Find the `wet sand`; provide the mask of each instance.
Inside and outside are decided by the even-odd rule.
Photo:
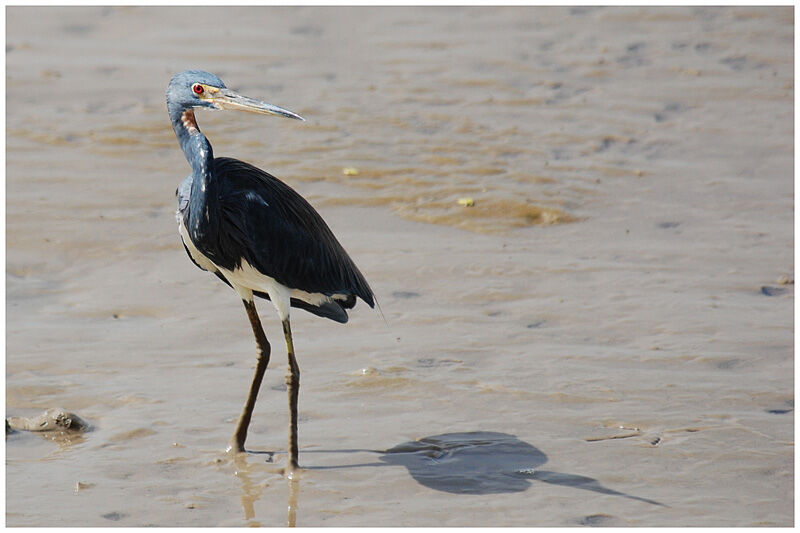
[[[92,426],[79,436],[18,432],[6,437],[6,518],[8,526],[261,526],[473,525],[790,526],[794,520],[793,284],[780,283],[793,276],[793,8],[433,8],[7,8],[7,274],[6,415],[32,418],[55,406],[74,412]],[[257,302],[274,351],[246,443],[253,453],[235,460],[223,453],[250,382],[256,351],[244,310],[233,291],[188,261],[176,232],[174,190],[189,170],[171,131],[163,101],[168,77],[185,68],[209,69],[237,90],[299,112],[308,123],[241,114],[198,112],[198,122],[219,155],[241,158],[278,175],[316,205],[374,288],[386,319],[360,304],[345,327],[295,310],[293,328],[300,369],[300,479],[290,482],[282,476],[288,420],[281,329],[268,302]]]

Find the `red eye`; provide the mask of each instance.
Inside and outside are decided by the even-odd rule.
[[[203,93],[205,91],[204,90],[201,84],[194,84],[192,88],[195,94],[199,95]]]

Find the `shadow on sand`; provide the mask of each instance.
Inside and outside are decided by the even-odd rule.
[[[405,467],[413,478],[422,485],[435,490],[456,494],[490,494],[519,492],[527,490],[535,481],[626,498],[660,506],[665,505],[653,500],[631,495],[605,487],[596,479],[579,475],[542,470],[538,468],[547,462],[547,457],[542,451],[510,434],[496,432],[477,431],[469,432],[440,434],[401,444],[381,452],[380,462],[349,466],[366,466],[395,465]],[[321,469],[339,467],[315,467]]]
[[[564,486],[632,499],[655,505],[664,505],[656,501],[627,494],[607,488],[595,479],[578,475],[541,470],[537,468],[547,462],[547,457],[542,451],[510,434],[494,432],[477,431],[471,432],[441,434],[401,444],[385,451],[380,459],[385,463],[404,466],[413,478],[421,484],[432,489],[457,494],[484,494],[518,492],[524,491],[535,481]]]

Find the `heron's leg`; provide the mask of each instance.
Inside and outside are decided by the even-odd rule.
[[[244,452],[244,445],[251,417],[264,374],[269,362],[271,349],[263,329],[253,300],[243,300],[257,344],[257,365],[246,402],[227,451]]]
[[[287,318],[282,321],[287,349],[288,359],[288,371],[286,377],[286,381],[289,399],[290,417],[290,422],[288,446],[288,462],[287,471],[290,472],[298,468],[298,427],[297,423],[298,413],[297,405],[298,401],[300,371],[295,357],[289,319]]]

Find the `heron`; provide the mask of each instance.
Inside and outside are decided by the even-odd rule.
[[[347,310],[354,307],[358,298],[374,309],[374,295],[366,280],[318,212],[295,190],[269,173],[240,160],[224,157],[214,158],[211,144],[198,127],[194,109],[236,110],[283,117],[304,121],[300,114],[232,91],[215,75],[201,70],[188,70],[172,76],[166,92],[166,102],[173,129],[192,171],[178,186],[176,217],[180,236],[187,254],[196,266],[215,275],[234,290],[243,302],[256,341],[257,363],[247,398],[227,450],[234,453],[245,452],[244,444],[260,386],[270,359],[271,347],[263,329],[255,304],[255,296],[271,301],[282,324],[288,359],[286,381],[289,403],[288,473],[298,469],[298,402],[300,371],[294,351],[289,312],[294,307],[343,324],[348,320]]]

